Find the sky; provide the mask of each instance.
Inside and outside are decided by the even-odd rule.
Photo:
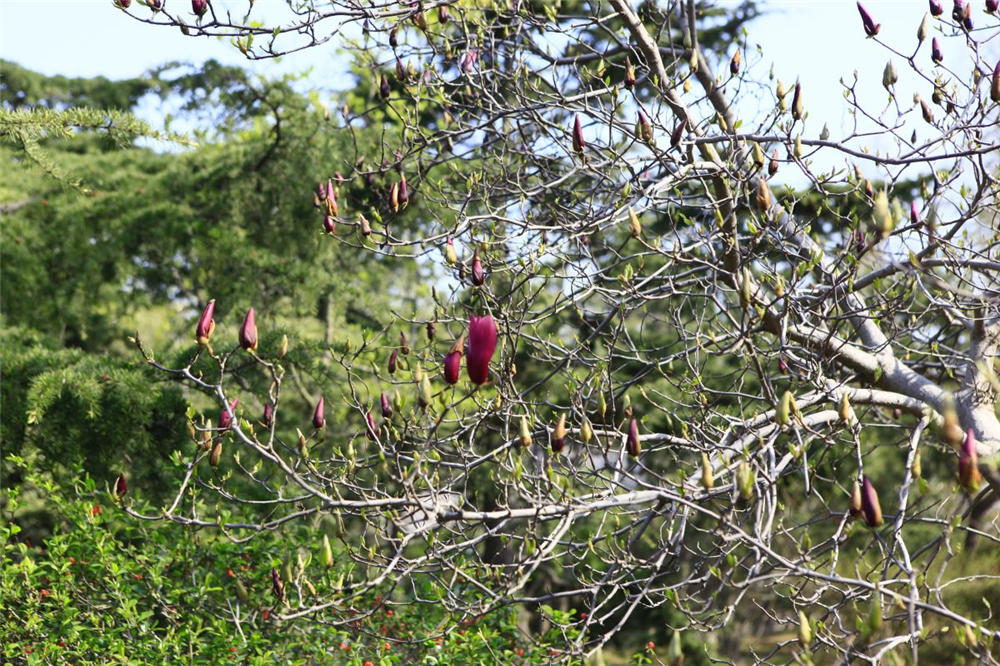
[[[184,37],[177,28],[149,25],[130,18],[112,6],[111,0],[0,0],[0,56],[42,73],[82,76],[132,77],[166,61],[179,60],[195,63],[214,58],[228,64],[244,65],[267,76],[312,70],[305,84],[323,93],[350,85],[336,51],[335,41],[278,59],[248,63],[230,42],[214,38]],[[808,114],[805,137],[817,137],[826,123],[835,139],[853,127],[839,80],[851,81],[854,71],[859,72],[859,97],[880,110],[889,100],[880,83],[887,57],[883,48],[864,37],[854,0],[763,0],[765,15],[750,25],[743,60],[752,77],[764,81],[774,62],[774,74],[789,87],[800,79]],[[927,8],[926,0],[870,0],[864,4],[883,27],[879,36],[908,55],[917,47],[916,31]],[[904,59],[894,58],[901,79],[897,87],[900,104],[911,105],[913,92],[919,91],[929,98],[929,87],[913,78]],[[942,37],[945,64],[968,73],[967,54],[961,37]],[[984,15],[981,0],[972,0],[977,26],[995,26],[985,50],[1000,55],[1000,20]],[[246,9],[247,0],[212,0],[216,11]],[[284,2],[277,0],[256,0],[255,11],[280,12]],[[919,50],[915,61],[930,69],[930,38]],[[167,0],[168,7],[190,17],[188,0]],[[132,10],[143,17],[150,13],[135,1]],[[749,103],[756,103],[757,97],[748,96]]]

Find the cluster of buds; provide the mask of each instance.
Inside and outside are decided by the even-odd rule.
[[[324,216],[323,221],[324,231],[331,234],[335,232],[335,219],[339,214],[339,207],[337,199],[337,193],[333,179],[327,179],[326,183],[319,183],[313,197],[313,202],[315,207],[323,209]],[[342,180],[341,176],[338,181]]]

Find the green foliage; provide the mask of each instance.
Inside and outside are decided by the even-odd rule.
[[[559,625],[571,618],[552,614],[553,629],[533,643],[518,630],[516,613],[499,613],[483,618],[450,618],[437,603],[416,607],[398,605],[397,597],[371,592],[331,608],[325,622],[299,621],[276,623],[272,615],[277,603],[271,590],[270,569],[280,564],[287,545],[286,535],[269,534],[240,546],[213,534],[193,532],[178,525],[146,522],[127,517],[108,494],[87,477],[69,487],[24,467],[24,460],[13,457],[6,462],[17,468],[26,485],[6,488],[4,511],[9,519],[0,524],[0,603],[6,614],[0,625],[0,649],[7,662],[41,664],[65,659],[79,664],[116,663],[213,663],[236,660],[251,664],[335,662],[360,666],[367,661],[380,665],[426,663],[461,665],[479,663],[488,655],[504,664],[548,663],[561,645]],[[42,543],[27,542],[17,525],[27,490],[43,492],[56,519],[56,532]],[[338,568],[324,572],[319,557],[310,558],[304,569],[319,591],[336,583]],[[292,543],[315,543],[315,532],[302,532]],[[339,564],[348,560],[338,548],[334,557]]]

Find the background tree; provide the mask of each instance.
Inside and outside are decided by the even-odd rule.
[[[313,378],[340,414],[323,422],[286,407],[299,358],[279,358],[279,318],[257,317],[263,342],[253,355],[235,343],[239,317],[219,315],[211,345],[178,346],[166,356],[137,341],[146,362],[211,397],[233,422],[222,430],[195,416],[174,500],[163,511],[125,502],[133,516],[220,529],[236,540],[312,520],[344,542],[344,578],[312,595],[302,572],[278,572],[279,621],[312,617],[370,594],[476,617],[519,605],[538,610],[533,624],[563,632],[563,659],[592,654],[654,607],[671,609],[667,660],[695,657],[680,636],[702,632],[710,656],[731,660],[737,648],[719,630],[736,622],[788,628],[787,640],[744,648],[748,661],[936,658],[959,650],[984,661],[993,660],[996,529],[969,520],[1000,487],[995,465],[1000,446],[995,368],[1000,322],[996,300],[997,136],[1000,71],[985,47],[997,28],[995,15],[973,15],[969,3],[923,21],[914,51],[880,41],[878,21],[859,5],[858,47],[885,50],[889,64],[858,76],[880,77],[891,96],[889,105],[856,98],[854,84],[843,84],[859,121],[853,132],[835,138],[809,120],[809,89],[768,80],[745,42],[714,54],[702,37],[735,34],[736,26],[694,1],[568,5],[370,4],[341,0],[297,5],[290,23],[259,21],[252,3],[241,17],[199,1],[191,15],[136,6],[127,10],[146,22],[181,26],[189,33],[227,36],[252,59],[317,45],[355,24],[362,33],[351,49],[370,76],[342,113],[348,145],[372,145],[391,170],[379,196],[339,215],[339,225],[368,210],[377,221],[376,244],[342,236],[334,251],[352,256],[362,245],[385,265],[424,274],[432,285],[387,323],[323,350],[337,373]],[[481,355],[484,314],[494,317],[500,337],[486,383],[447,382],[442,367],[453,342],[467,334],[466,365]],[[934,38],[962,46],[966,59],[951,66],[930,55]],[[961,534],[978,534],[987,558],[955,554]],[[256,422],[256,407],[267,399],[276,405],[271,423]],[[893,68],[906,66],[917,83],[904,91]],[[371,158],[355,172],[370,194]],[[295,191],[306,202],[315,188],[315,176]],[[794,187],[770,186],[776,170]],[[969,585],[988,599],[969,603]],[[398,199],[405,174],[409,202]],[[758,110],[744,98],[772,101]],[[435,335],[412,335],[430,323]]]

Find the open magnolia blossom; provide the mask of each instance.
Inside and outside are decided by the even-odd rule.
[[[355,344],[322,348],[312,376],[275,357],[273,322],[220,322],[213,335],[213,300],[197,324],[195,357],[215,374],[146,359],[223,406],[268,410],[263,429],[222,409],[217,430],[195,416],[196,443],[206,431],[226,446],[183,456],[176,497],[162,512],[127,511],[150,520],[172,520],[241,540],[300,521],[317,525],[346,549],[329,574],[273,571],[274,621],[328,621],[327,608],[352,609],[365,594],[399,595],[399,603],[440,605],[462,618],[515,609],[562,632],[563,659],[591,656],[615,636],[643,624],[672,627],[670,663],[696,659],[688,641],[700,641],[712,659],[745,663],[911,662],[940,644],[987,664],[1000,633],[991,609],[955,602],[957,583],[996,586],[996,557],[950,566],[958,540],[996,554],[1000,541],[992,512],[998,498],[1000,305],[998,222],[1000,70],[994,46],[1000,19],[965,5],[951,16],[931,1],[929,17],[898,34],[894,12],[876,4],[843,7],[856,30],[842,36],[843,49],[864,51],[872,67],[837,81],[811,80],[802,63],[775,64],[794,89],[774,80],[766,45],[755,42],[750,6],[727,13],[693,0],[532,5],[526,2],[373,5],[359,0],[302,1],[287,24],[206,11],[188,33],[238,39],[251,61],[320,45],[335,33],[364,35],[355,52],[370,72],[339,116],[317,114],[316,131],[352,133],[392,116],[406,127],[373,145],[347,140],[359,153],[334,157],[302,178],[302,201],[323,204],[303,226],[334,251],[352,249],[419,268],[427,283],[386,287],[400,298]],[[841,126],[811,106],[827,86],[838,86],[852,121]],[[751,648],[728,637],[731,627],[763,627],[786,638]],[[343,193],[312,185],[342,170]],[[160,12],[154,23],[187,21]],[[126,10],[148,21],[148,7]],[[267,384],[255,393],[246,376]]]

